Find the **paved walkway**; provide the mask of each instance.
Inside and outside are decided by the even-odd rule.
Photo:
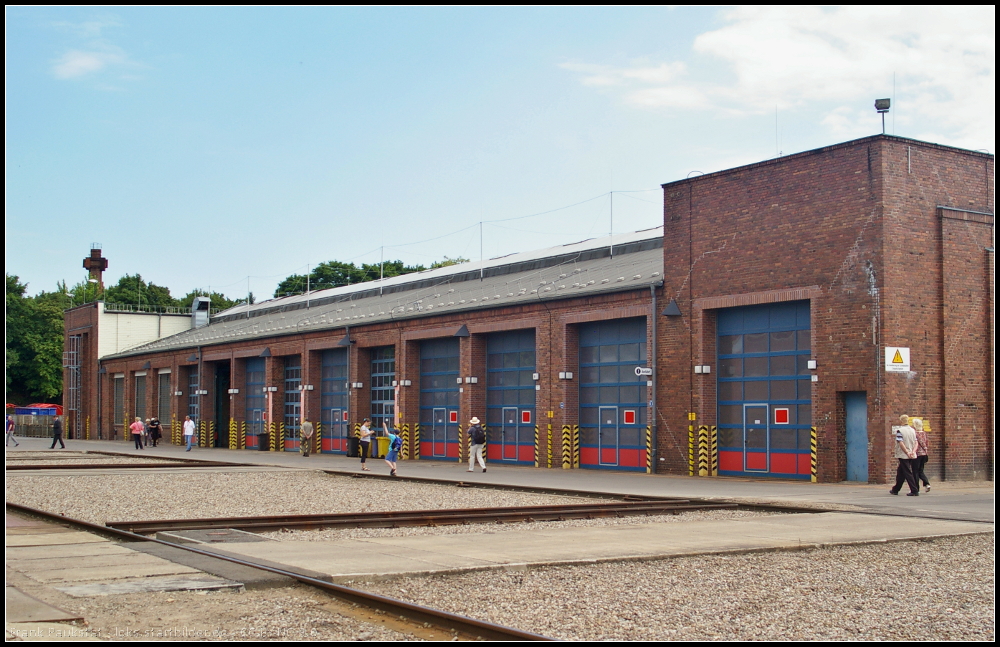
[[[509,466],[493,462],[488,464],[488,472],[467,473],[465,466],[452,462],[420,460],[399,462],[399,475],[449,482],[463,481],[515,486],[565,489],[577,491],[744,501],[761,501],[798,505],[822,506],[881,514],[989,522],[994,522],[994,487],[992,482],[944,482],[932,484],[932,492],[918,497],[890,496],[888,486],[856,483],[815,484],[806,482],[724,477],[699,477],[652,475],[601,470],[570,470]],[[130,442],[69,440],[66,449],[77,450],[108,451],[146,457],[160,456],[317,469],[351,473],[360,472],[358,460],[343,456],[326,454],[303,457],[296,452],[266,452],[209,448],[197,448],[188,453],[180,446],[163,445],[139,451]],[[7,451],[48,451],[49,439],[19,438],[20,446]],[[388,470],[380,459],[370,459],[371,474],[387,474]]]
[[[559,527],[541,523],[522,529],[505,529],[468,534],[408,536],[327,541],[279,541],[200,546],[206,550],[268,562],[334,581],[380,577],[452,573],[484,569],[573,564],[781,549],[789,550],[829,545],[865,543],[992,532],[992,527],[979,523],[896,517],[891,523],[872,523],[871,515],[835,512],[809,514],[768,515],[731,520],[631,524],[584,527]]]

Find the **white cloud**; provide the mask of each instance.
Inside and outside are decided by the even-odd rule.
[[[625,66],[563,64],[563,68],[580,74],[582,83],[618,93],[626,104],[644,108],[689,109],[711,108],[729,113],[762,114],[775,110],[806,107],[823,112],[822,123],[838,134],[870,133],[873,110],[867,109],[875,98],[890,96],[895,73],[900,112],[894,113],[908,132],[966,146],[992,145],[995,133],[995,7],[855,7],[828,9],[811,7],[742,7],[722,13],[725,26],[696,37],[689,66],[680,61],[657,62],[637,61]],[[723,65],[725,72],[700,77],[689,68],[701,62]]]
[[[109,29],[123,26],[115,16],[108,16],[78,23],[68,22],[54,22],[51,26],[60,31],[69,33],[79,42],[77,46],[69,48],[62,56],[52,62],[51,72],[55,78],[64,80],[79,79],[85,77],[99,76],[99,73],[114,69],[120,72],[122,68],[133,69],[141,66],[130,59],[126,52],[104,36]],[[128,81],[138,78],[125,72],[118,75],[118,80]],[[103,84],[98,86],[103,88],[114,87]]]
[[[72,79],[98,72],[110,65],[126,63],[127,58],[120,53],[95,51],[70,50],[54,63],[52,70],[57,79]]]

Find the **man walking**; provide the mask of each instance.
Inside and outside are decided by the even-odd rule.
[[[898,460],[895,484],[889,493],[897,496],[905,479],[910,491],[906,496],[919,496],[919,490],[914,471],[914,465],[916,461],[916,450],[917,440],[915,431],[909,424],[909,417],[905,414],[900,416],[901,425],[893,428],[895,439],[895,450],[894,455]]]
[[[482,472],[486,472],[486,466],[483,454],[483,450],[486,443],[486,435],[477,416],[469,420],[471,426],[468,431],[471,445],[470,444],[469,465],[468,472],[473,472],[475,461],[477,458],[482,468]]]
[[[185,420],[183,424],[183,434],[186,444],[186,451],[191,451],[192,443],[195,431],[195,424],[189,416],[185,416]]]
[[[66,449],[62,439],[63,431],[61,416],[55,416],[53,422],[53,440],[50,449],[55,449],[56,442],[60,443],[60,449]]]
[[[10,446],[10,444],[13,440],[14,446],[19,446],[19,444],[14,437],[15,425],[11,415],[6,415],[6,435],[5,446]]]

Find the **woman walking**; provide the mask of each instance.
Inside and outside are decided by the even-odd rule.
[[[396,476],[398,454],[401,448],[402,443],[400,435],[392,433],[384,421],[383,428],[390,441],[389,446],[389,450],[384,460],[390,468],[390,476]]]
[[[370,422],[368,418],[365,418],[360,429],[360,440],[359,449],[361,465],[363,471],[370,471],[366,464],[366,460],[369,454],[369,450],[371,441],[371,437],[373,433],[370,428]]]
[[[926,431],[924,431],[922,419],[915,418],[910,422],[914,429],[917,441],[917,446],[916,451],[917,459],[915,463],[915,479],[920,482],[925,486],[925,493],[929,493],[930,489],[929,481],[925,473],[924,468],[928,460],[928,437]]]

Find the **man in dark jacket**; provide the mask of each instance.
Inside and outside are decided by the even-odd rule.
[[[470,421],[470,425],[468,432],[470,443],[469,466],[468,472],[473,472],[475,461],[477,456],[483,472],[487,471],[483,455],[483,450],[486,443],[486,434],[477,417],[473,417]]]
[[[53,442],[49,449],[54,449],[57,441],[59,443],[62,449],[66,449],[62,439],[63,429],[62,421],[60,416],[55,416],[53,423]]]

